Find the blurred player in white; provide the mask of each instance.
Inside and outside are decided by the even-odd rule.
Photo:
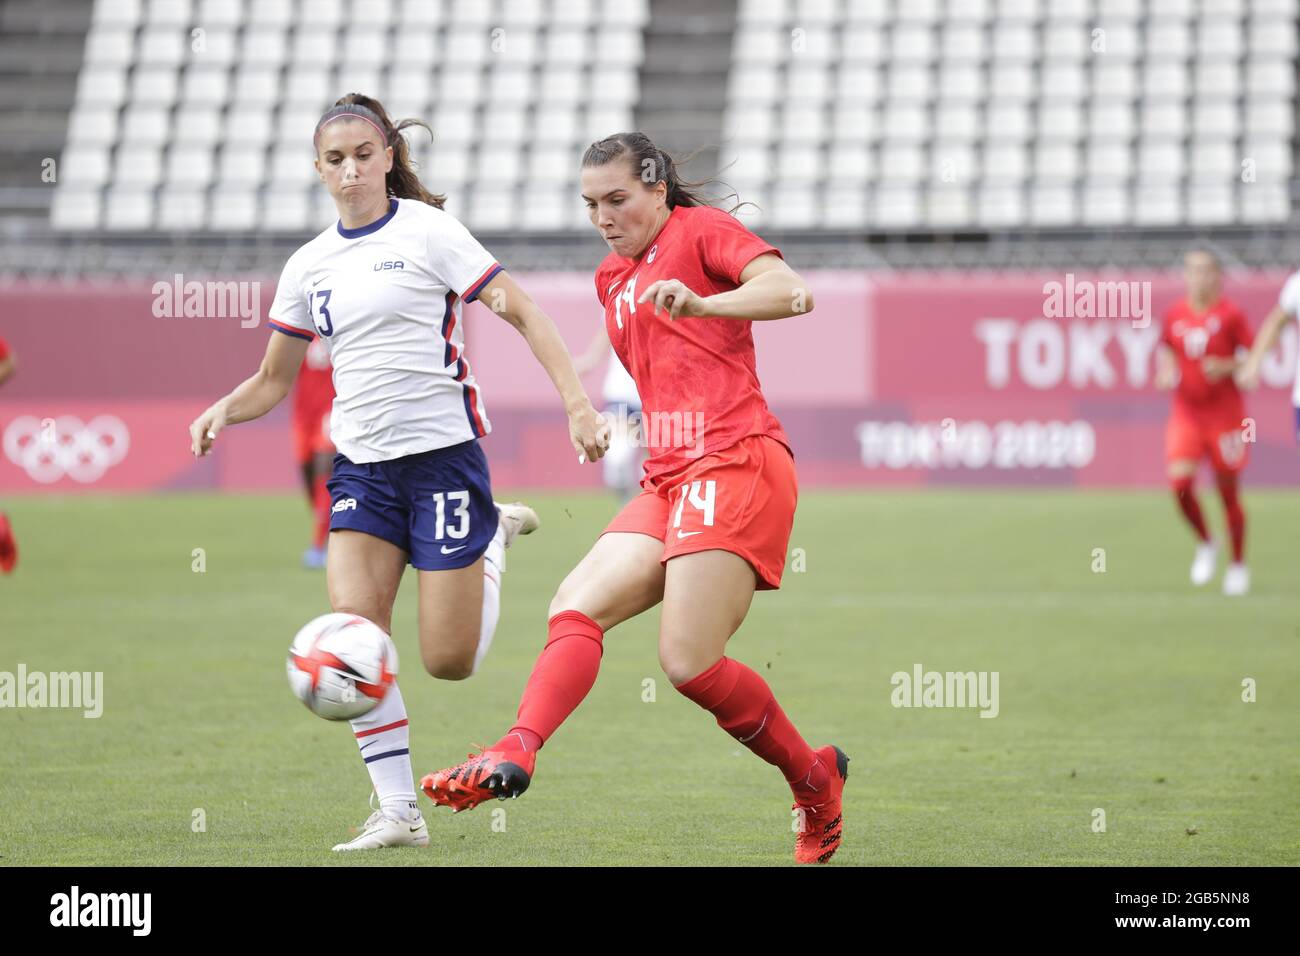
[[[599,367],[603,359],[608,361],[602,388],[603,412],[611,427],[609,446],[602,461],[604,484],[619,496],[624,505],[639,493],[645,457],[644,431],[641,422],[642,406],[635,382],[612,348],[603,323],[585,352],[573,360],[579,375],[585,375]]]
[[[1300,316],[1300,270],[1290,276],[1283,286],[1278,302],[1261,325],[1250,353],[1243,363],[1238,379],[1244,388],[1252,389],[1258,386],[1260,377],[1260,367],[1264,357],[1277,342],[1285,325]],[[1300,445],[1300,348],[1297,348],[1297,372],[1292,394],[1293,416],[1297,444]]]
[[[273,330],[260,370],[200,415],[190,427],[193,454],[206,455],[224,427],[264,416],[288,394],[311,340],[318,335],[330,351],[335,392],[329,435],[337,451],[329,484],[332,506],[326,577],[332,611],[357,613],[390,632],[393,604],[407,563],[418,569],[419,644],[424,667],[435,677],[459,681],[473,673],[487,650],[498,620],[504,552],[516,535],[536,529],[537,517],[526,505],[494,505],[486,460],[478,440],[491,430],[485,407],[464,353],[462,304],[480,297],[521,332],[564,400],[573,449],[588,460],[600,459],[607,429],[583,389],[555,325],[460,223],[441,209],[443,197],[428,193],[411,167],[402,128],[424,124],[412,119],[393,125],[379,101],[350,93],[323,114],[315,130],[316,171],[335,201],[340,219],[293,253],[283,271],[268,319]],[[355,839],[334,847],[335,851],[428,844],[428,830],[416,804],[410,758],[407,712],[396,684],[376,709],[350,723],[380,803]]]

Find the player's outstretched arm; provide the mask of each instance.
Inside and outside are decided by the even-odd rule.
[[[1155,388],[1164,391],[1172,389],[1177,385],[1179,376],[1176,356],[1172,349],[1162,342],[1157,344],[1155,354],[1156,367],[1154,381]]]
[[[197,458],[207,454],[220,431],[227,425],[240,423],[261,417],[277,405],[290,391],[309,344],[309,340],[276,332],[271,334],[265,355],[257,372],[207,409],[190,425],[191,451]]]
[[[659,280],[647,287],[638,299],[638,303],[653,301],[652,312],[667,311],[671,319],[703,316],[762,321],[789,318],[811,312],[814,306],[812,291],[808,284],[777,255],[769,253],[756,257],[747,264],[739,276],[740,284],[736,289],[702,298],[678,279]]]
[[[575,369],[580,376],[585,375],[599,367],[603,361],[607,360],[610,348],[610,343],[605,325],[602,321],[585,351],[575,356],[573,360]]]
[[[4,384],[7,380],[11,378],[16,371],[17,365],[16,355],[11,350],[6,358],[0,359],[0,384]]]
[[[1275,345],[1286,322],[1293,317],[1280,306],[1275,306],[1261,326],[1249,354],[1242,364],[1238,377],[1239,385],[1252,390],[1258,385],[1260,365],[1264,357]]]
[[[609,427],[593,406],[581,383],[569,353],[554,323],[506,271],[501,270],[487,283],[477,298],[517,329],[522,334],[538,361],[546,371],[563,400],[569,420],[571,442],[582,460],[595,461],[602,457],[609,444]]]

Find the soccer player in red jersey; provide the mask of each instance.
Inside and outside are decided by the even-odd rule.
[[[812,292],[775,249],[722,210],[704,204],[679,179],[672,160],[641,133],[621,133],[591,145],[582,159],[582,191],[592,222],[612,251],[596,271],[595,285],[611,343],[636,382],[645,409],[642,425],[650,450],[641,492],[617,515],[557,591],[549,608],[548,639],[523,692],[516,721],[499,741],[466,762],[424,777],[421,788],[436,802],[461,811],[488,799],[518,796],[531,782],[537,751],[589,692],[597,676],[605,631],[663,601],[658,651],[661,665],[677,691],[710,713],[727,733],[781,772],[793,792],[798,830],[794,857],[800,862],[826,862],[841,844],[841,797],[849,760],[837,746],[810,747],[783,711],[762,675],[725,654],[728,640],[745,619],[755,592],[780,585],[797,497],[796,473],[788,439],[764,399],[757,376],[751,321],[795,317],[813,309]]]
[[[0,572],[11,573],[16,564],[18,555],[16,541],[7,514],[0,512]],[[17,365],[16,357],[4,339],[0,337],[0,385],[4,384],[15,372]]]
[[[317,335],[309,345],[296,379],[293,403],[293,430],[295,454],[304,482],[308,500],[315,517],[313,544],[303,555],[303,566],[317,569],[324,568],[326,563],[326,543],[329,531],[331,502],[327,484],[332,472],[332,460],[335,449],[329,437],[329,419],[335,394],[328,351]]]
[[[1249,573],[1244,561],[1245,517],[1240,498],[1238,477],[1248,458],[1244,433],[1245,404],[1233,378],[1238,365],[1237,350],[1252,345],[1252,333],[1242,310],[1220,295],[1221,266],[1214,254],[1205,250],[1193,250],[1184,257],[1184,276],[1188,295],[1167,310],[1157,352],[1156,386],[1162,389],[1176,388],[1166,432],[1167,472],[1179,505],[1199,541],[1191,571],[1192,582],[1199,587],[1209,582],[1215,573],[1218,546],[1210,538],[1193,487],[1195,472],[1202,456],[1210,457],[1225,508],[1233,560],[1224,574],[1223,593],[1241,596],[1249,592]]]

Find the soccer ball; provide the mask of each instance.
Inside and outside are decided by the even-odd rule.
[[[393,684],[398,671],[397,651],[389,636],[371,621],[351,613],[330,613],[312,620],[298,632],[290,647],[287,662],[288,679],[294,694],[314,713],[329,720],[353,720],[365,714],[378,705]]]

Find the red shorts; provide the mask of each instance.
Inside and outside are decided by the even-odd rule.
[[[333,454],[335,450],[329,436],[330,413],[328,411],[320,418],[293,418],[293,437],[296,462],[301,465],[309,463],[316,454]]]
[[[645,490],[625,506],[603,532],[644,533],[665,542],[662,563],[678,556],[707,550],[724,550],[738,555],[751,564],[758,578],[758,590],[778,589],[780,585],[797,501],[797,478],[792,454],[781,442],[766,436],[753,434],[734,445],[692,461],[676,472],[659,477],[657,487]]]
[[[1248,444],[1245,440],[1244,409],[1239,406],[1193,411],[1175,404],[1166,428],[1166,462],[1177,460],[1199,461],[1204,454],[1209,456],[1216,472],[1238,473],[1246,464],[1248,459]]]

